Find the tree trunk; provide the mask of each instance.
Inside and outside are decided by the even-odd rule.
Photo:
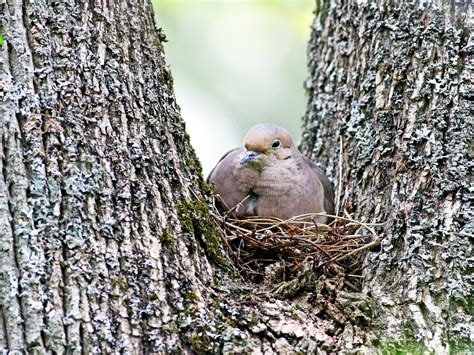
[[[206,222],[207,205],[202,203],[200,168],[187,136],[175,102],[171,77],[165,63],[161,41],[165,38],[155,28],[153,12],[148,2],[124,2],[26,1],[11,0],[0,3],[1,25],[0,32],[5,38],[0,50],[1,179],[0,184],[0,351],[53,352],[116,352],[122,350],[137,353],[153,349],[157,351],[183,348],[178,332],[168,330],[172,320],[191,303],[183,299],[194,292],[200,296],[199,286],[211,280],[211,269],[203,250],[216,243],[216,233],[200,233]]]
[[[472,188],[469,173],[472,163],[472,139],[474,44],[472,6],[462,2],[433,0],[414,5],[394,5],[391,1],[361,2],[341,1],[320,1],[309,46],[309,77],[307,84],[309,99],[304,125],[302,148],[310,156],[317,158],[333,177],[340,201],[340,211],[351,206],[357,219],[384,222],[381,250],[370,254],[366,260],[364,292],[378,302],[378,311],[373,325],[374,345],[382,349],[397,349],[416,351],[455,352],[472,347],[472,257],[473,213],[471,208]]]
[[[156,27],[149,2],[6,1],[0,3],[0,33],[5,39],[0,48],[0,114],[1,120],[0,225],[0,352],[56,353],[283,352],[349,352],[399,348],[416,339],[425,350],[462,348],[467,343],[468,309],[467,260],[470,248],[468,243],[467,156],[469,102],[469,70],[472,66],[472,42],[466,44],[470,30],[454,6],[452,12],[331,3],[321,4],[310,45],[309,105],[302,147],[329,167],[344,207],[351,201],[356,216],[375,221],[386,221],[381,252],[367,256],[365,294],[343,291],[334,279],[309,269],[283,287],[277,297],[259,286],[239,281],[219,241],[219,225],[213,226],[207,205],[208,192],[174,100],[171,76],[166,67],[162,45],[164,37]]]

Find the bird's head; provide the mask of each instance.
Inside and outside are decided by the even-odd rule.
[[[250,129],[244,138],[244,146],[246,151],[240,161],[240,165],[247,165],[258,170],[262,170],[267,163],[269,159],[283,160],[291,158],[292,156],[297,150],[290,134],[286,129],[272,124],[259,124]]]

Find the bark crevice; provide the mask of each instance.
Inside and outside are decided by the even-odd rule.
[[[308,263],[300,279],[281,287],[278,294],[255,284],[235,281],[222,265],[232,268],[220,244],[206,205],[208,190],[200,175],[201,169],[189,141],[175,101],[172,78],[165,63],[162,45],[163,34],[156,29],[150,5],[137,2],[84,3],[82,7],[70,2],[47,3],[14,0],[0,5],[4,45],[0,46],[0,100],[2,168],[0,174],[0,351],[63,352],[300,352],[461,351],[470,349],[469,279],[468,275],[473,214],[469,209],[469,145],[473,132],[468,120],[472,112],[471,80],[474,57],[472,27],[458,6],[435,0],[426,8],[413,5],[320,0],[309,46],[308,111],[304,119],[302,150],[327,168],[342,196],[340,210],[352,205],[356,220],[386,222],[380,251],[368,253],[365,265],[363,293],[354,292],[358,287],[344,288],[341,275],[325,275]]]

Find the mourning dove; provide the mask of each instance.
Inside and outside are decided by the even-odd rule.
[[[332,185],[322,170],[302,154],[295,145],[289,132],[284,128],[271,124],[259,124],[250,129],[244,139],[244,147],[236,148],[225,154],[210,173],[207,181],[213,184],[215,193],[219,195],[228,209],[233,209],[235,214],[240,217],[247,216],[271,216],[284,219],[308,213],[321,213],[334,214],[334,195]],[[325,216],[319,216],[314,219],[319,223],[326,223],[329,219]]]

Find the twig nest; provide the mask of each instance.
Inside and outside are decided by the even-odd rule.
[[[292,279],[310,262],[315,269],[331,273],[331,265],[337,265],[354,274],[361,269],[362,260],[360,252],[379,245],[379,238],[373,229],[379,224],[356,221],[349,214],[345,217],[335,216],[328,216],[332,220],[328,225],[314,223],[315,217],[320,217],[322,213],[307,214],[293,217],[287,220],[270,217],[250,217],[239,219],[230,214],[222,214],[214,207],[212,213],[214,219],[221,228],[224,241],[242,274],[253,281],[262,282],[266,285]]]

